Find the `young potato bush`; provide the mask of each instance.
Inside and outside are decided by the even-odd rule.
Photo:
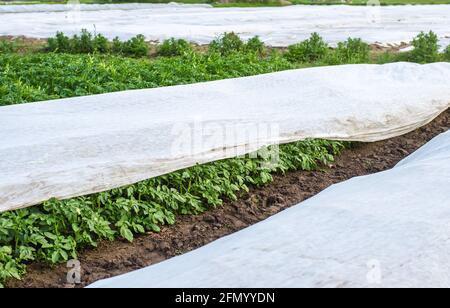
[[[248,52],[260,54],[264,51],[264,43],[260,40],[258,36],[253,37],[246,42],[243,41],[238,35],[233,32],[229,33],[225,33],[214,40],[210,43],[209,48],[210,53],[217,53],[223,56],[229,55],[233,53],[242,52]]]
[[[190,44],[186,40],[180,39],[170,38],[172,39],[164,40],[163,42],[158,48],[157,52],[158,56],[167,57],[181,56],[189,53],[192,52],[192,48]]]
[[[13,250],[11,246],[0,246],[0,288],[4,287],[2,283],[7,279],[12,278],[19,279],[25,272],[25,265],[20,263],[28,260],[26,258],[21,258],[20,247],[19,249],[18,256],[13,256]]]
[[[108,40],[100,34],[93,35],[89,32],[83,28],[80,35],[75,35],[71,38],[67,37],[64,33],[58,31],[54,38],[48,38],[47,43],[46,50],[51,52],[70,53],[92,53],[96,52],[101,53],[105,53],[110,51],[110,48]]]
[[[112,53],[134,57],[143,57],[148,55],[149,49],[148,45],[145,41],[145,37],[143,35],[139,35],[123,42],[116,38],[110,43],[107,38],[100,34],[96,34],[94,35],[83,28],[80,35],[74,35],[71,39],[62,32],[57,32],[56,37],[47,39],[47,45],[45,48],[46,51],[60,53],[82,54],[101,53]]]
[[[317,33],[313,33],[310,38],[300,43],[289,46],[285,56],[288,60],[292,62],[307,63],[315,62],[323,59],[326,55],[329,49],[328,45]]]
[[[430,63],[434,62],[439,61],[439,51],[438,38],[436,34],[431,31],[428,33],[421,32],[413,41],[412,44],[414,46],[414,50],[411,53],[411,61],[419,63]]]
[[[55,37],[53,38],[49,38],[47,41],[46,51],[53,52],[55,52],[68,53],[72,51],[71,41],[70,38],[65,35],[61,32],[57,32]]]
[[[234,52],[238,52],[243,50],[244,46],[244,42],[242,40],[238,35],[233,32],[229,33],[225,33],[217,38],[211,42],[209,46],[209,50],[213,52],[216,52],[222,55],[228,55]]]
[[[115,37],[112,42],[111,45],[111,52],[114,54],[123,54],[124,45],[122,41],[117,37]]]
[[[358,38],[350,38],[343,42],[339,42],[337,48],[331,53],[329,53],[325,60],[326,63],[334,65],[343,64],[349,64],[370,63],[370,46]]]
[[[124,55],[135,57],[144,57],[148,55],[149,51],[149,47],[145,40],[145,37],[142,35],[138,35],[134,37],[127,41],[123,42],[122,53]]]
[[[16,52],[17,48],[16,43],[15,41],[1,40],[0,41],[0,54],[3,53],[11,53]]]
[[[100,34],[96,34],[93,39],[92,41],[93,47],[94,50],[99,53],[107,53],[111,51],[111,47],[109,42],[107,38]]]
[[[250,52],[254,52],[260,54],[261,54],[264,52],[265,46],[258,36],[254,36],[254,37],[249,39],[246,44],[245,46],[245,50]]]
[[[71,48],[73,53],[92,53],[95,51],[94,47],[93,38],[92,34],[87,31],[87,30],[83,29],[80,36],[76,35],[73,36],[71,43]]]

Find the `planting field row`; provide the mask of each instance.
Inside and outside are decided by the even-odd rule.
[[[267,47],[256,36],[246,41],[233,33],[225,33],[214,40],[205,48],[190,44],[186,40],[168,39],[158,45],[149,44],[139,35],[127,41],[116,40],[110,41],[100,34],[93,34],[84,30],[80,34],[70,37],[61,32],[44,42],[29,42],[24,38],[0,40],[0,105],[7,105],[127,90],[176,85],[261,74],[297,68],[343,64],[381,64],[402,61],[421,63],[429,63],[441,61],[450,61],[450,46],[442,45],[435,33],[422,33],[415,37],[412,43],[415,50],[399,53],[391,51],[384,52],[372,51],[369,45],[357,38],[350,38],[337,44],[337,48],[331,49],[321,36],[315,33],[306,40],[289,46],[282,50]],[[438,52],[444,47],[444,52]]]

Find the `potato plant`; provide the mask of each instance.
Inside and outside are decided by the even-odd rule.
[[[411,53],[411,60],[415,62],[422,63],[430,63],[434,62],[439,61],[439,46],[438,42],[439,42],[438,38],[436,34],[430,31],[429,33],[422,32],[413,40],[412,45],[414,46],[414,50]]]
[[[102,53],[110,53],[129,56],[132,57],[144,57],[148,55],[149,51],[149,47],[143,35],[138,35],[126,41],[121,41],[116,37],[111,43],[107,38],[100,34],[93,34],[84,29],[83,29],[79,35],[74,35],[71,39],[62,32],[57,32],[56,36],[47,40],[47,45],[44,49],[45,51],[59,53],[83,54]]]
[[[223,56],[227,56],[233,53],[246,52],[261,54],[265,48],[264,43],[260,40],[258,36],[252,38],[245,42],[236,34],[233,32],[225,33],[221,35],[214,40],[209,44],[209,53],[217,53]]]
[[[158,56],[167,57],[181,56],[192,52],[192,48],[190,44],[186,40],[180,39],[170,38],[172,39],[164,40],[162,44],[158,46],[157,52]]]
[[[11,53],[16,51],[17,49],[17,45],[16,41],[2,40],[0,40],[0,54],[3,53]]]
[[[350,38],[343,42],[339,42],[336,48],[332,52],[328,54],[325,60],[325,63],[334,65],[341,64],[351,64],[370,63],[370,46],[358,38]]]
[[[294,64],[301,63],[302,66],[336,65],[345,64],[373,63],[382,64],[397,62],[431,63],[443,60],[450,61],[450,45],[443,53],[439,53],[438,36],[431,31],[427,33],[422,32],[416,36],[412,42],[414,49],[409,52],[395,52],[389,51],[382,53],[371,53],[369,45],[358,38],[350,38],[343,42],[339,42],[336,48],[330,48],[317,33],[313,33],[310,38],[302,42],[289,46],[284,56],[289,61]]]
[[[309,63],[321,60],[325,57],[329,50],[329,46],[317,33],[313,33],[310,38],[300,43],[289,46],[285,56],[288,60],[292,62]]]

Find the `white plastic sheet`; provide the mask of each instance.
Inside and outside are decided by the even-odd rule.
[[[262,222],[189,253],[131,273],[94,283],[91,287],[176,287],[181,288],[210,287],[450,287],[450,131],[438,137],[391,170],[374,175],[359,177],[331,187],[318,195]]]
[[[63,4],[41,4],[29,5],[31,4],[20,5],[18,2],[13,5],[8,5],[0,6],[0,13],[42,13],[61,12],[65,12],[77,10],[82,11],[97,11],[120,10],[142,10],[175,9],[189,9],[208,8],[212,8],[212,6],[208,4],[185,4],[173,2],[165,4],[166,3],[134,3],[112,4],[80,4],[78,0],[70,0]]]
[[[423,64],[397,63],[386,65],[352,65],[294,70],[256,76],[187,85],[113,93],[4,107],[0,107],[0,211],[33,205],[50,198],[65,198],[97,192],[133,183],[200,163],[236,156],[256,150],[265,145],[315,138],[362,141],[377,141],[406,133],[429,122],[450,106],[450,63]]]
[[[374,7],[356,6],[302,6],[246,8],[213,8],[206,5],[164,5],[158,4],[76,5],[70,4],[66,6],[41,5],[29,6],[0,6],[0,35],[24,35],[34,37],[51,37],[59,30],[69,34],[76,34],[83,28],[104,34],[110,38],[117,36],[123,39],[127,39],[138,34],[143,34],[150,40],[161,40],[172,37],[183,38],[200,43],[208,43],[220,33],[234,31],[246,39],[257,34],[268,44],[274,46],[284,46],[304,40],[313,32],[319,32],[331,45],[351,37],[359,37],[370,43],[391,44],[408,43],[421,31],[435,30],[441,40],[442,45],[450,45],[450,5],[429,5]],[[13,11],[23,13],[1,13]]]

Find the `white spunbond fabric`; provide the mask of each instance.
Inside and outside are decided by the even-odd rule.
[[[175,287],[179,288],[216,287],[450,287],[450,131],[439,136],[416,153],[391,170],[373,175],[358,177],[331,187],[314,197],[255,225],[189,253],[140,270],[94,283],[89,287]]]
[[[0,6],[0,13],[40,13],[63,12],[78,10],[79,11],[97,11],[120,10],[147,10],[170,9],[181,8],[186,9],[207,8],[211,8],[212,6],[208,4],[186,4],[173,2],[169,3],[141,3],[95,4],[83,4],[76,1],[78,0],[70,0],[65,4],[41,4],[29,5],[31,4],[21,5],[17,4]]]
[[[138,34],[144,34],[148,40],[161,40],[173,37],[182,38],[199,43],[208,43],[221,33],[234,31],[246,39],[257,34],[267,45],[278,46],[286,46],[307,39],[312,32],[317,32],[324,37],[326,41],[332,44],[345,40],[349,37],[359,37],[369,43],[392,44],[409,43],[419,32],[433,30],[441,40],[441,44],[447,46],[450,42],[450,5],[383,6],[379,7],[355,6],[304,6],[241,8],[214,8],[202,5],[154,5],[150,4],[98,5],[87,5],[75,6],[68,4],[67,11],[55,12],[63,6],[56,7],[47,5],[22,7],[0,6],[0,35],[23,35],[40,38],[54,36],[57,30],[70,34],[77,34],[84,28],[97,33],[102,33],[111,39],[117,36],[122,39],[127,39]],[[22,13],[5,13],[14,10]],[[49,10],[45,12],[29,12],[31,11]]]
[[[121,92],[2,107],[0,113],[0,212],[33,205],[51,198],[68,198],[102,191],[133,183],[194,165],[249,153],[267,145],[316,138],[372,142],[404,134],[428,123],[450,106],[450,62],[422,65],[407,63],[397,63],[385,65],[347,65],[294,70],[262,75],[187,85]]]

